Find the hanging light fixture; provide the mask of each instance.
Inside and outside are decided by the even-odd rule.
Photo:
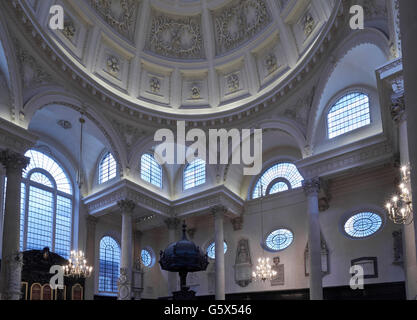
[[[391,200],[386,204],[386,210],[387,208],[389,218],[396,224],[410,224],[413,220],[412,202],[409,188],[410,178],[410,170],[408,165],[404,165],[406,166],[401,167],[401,181],[399,185],[399,190],[396,194],[392,196]]]
[[[277,273],[276,271],[272,269],[269,258],[265,258],[265,251],[263,245],[260,246],[262,247],[262,257],[258,258],[258,263],[255,270],[252,275],[254,281],[260,281],[264,282],[267,280],[272,280],[274,276],[275,277]],[[260,201],[261,223],[261,244],[262,244],[263,240],[263,209],[262,205],[263,195],[263,187],[261,183],[260,184],[260,193],[257,193],[261,195]]]
[[[81,112],[81,117],[79,118],[80,126],[80,141],[79,160],[77,176],[77,183],[79,188],[81,189],[82,185],[82,162],[83,142],[83,129],[85,122],[84,116],[84,112]]]
[[[71,251],[71,255],[70,256],[68,265],[64,266],[64,275],[70,277],[72,277],[87,278],[91,276],[93,268],[92,266],[88,266],[83,252],[81,251]]]

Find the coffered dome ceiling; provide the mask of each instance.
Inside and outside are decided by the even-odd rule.
[[[272,92],[280,90],[287,80],[295,77],[330,28],[330,22],[334,17],[334,0],[151,0],[73,0],[62,1],[65,11],[65,26],[63,31],[53,31],[48,28],[48,14],[50,1],[28,1],[38,22],[55,46],[65,54],[81,75],[113,99],[125,103],[134,108],[168,114],[211,114],[238,109],[259,102]]]

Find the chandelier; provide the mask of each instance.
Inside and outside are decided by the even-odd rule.
[[[386,205],[386,210],[387,208],[389,218],[396,224],[410,224],[413,219],[412,202],[409,188],[410,176],[410,171],[408,166],[403,166],[401,169],[401,181],[399,185],[399,190],[391,199]]]
[[[263,254],[263,258],[258,258],[258,263],[255,270],[252,274],[253,280],[256,281],[260,281],[264,282],[267,280],[272,280],[274,276],[275,277],[277,273],[276,271],[272,269],[269,258],[265,258],[264,256],[265,252],[263,245],[262,246]],[[260,192],[257,194],[260,194],[260,202],[261,224],[261,243],[263,243],[263,210],[262,205],[263,191],[263,187],[261,183],[260,184]]]
[[[71,252],[68,265],[67,264],[64,268],[64,272],[65,276],[77,277],[86,278],[90,277],[93,269],[93,267],[87,265],[87,262],[85,258],[84,254],[81,250],[79,251],[71,251]]]
[[[253,272],[253,279],[256,281],[260,281],[260,280],[264,282],[269,279],[270,280],[274,277],[275,277],[277,273],[274,269],[273,271],[272,268],[269,262],[269,258],[259,258],[258,260],[258,264],[256,267],[256,271]]]

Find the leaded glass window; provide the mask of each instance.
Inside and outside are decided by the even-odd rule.
[[[145,249],[144,248],[141,252],[141,258],[142,262],[145,267],[150,267],[152,264],[152,256],[149,250]]]
[[[206,162],[200,159],[195,159],[195,160],[187,165],[184,171],[184,175],[183,179],[184,189],[185,190],[192,188],[205,183],[206,181]]]
[[[115,178],[117,174],[117,165],[115,160],[112,154],[110,152],[105,155],[105,156],[100,163],[99,168],[99,184],[105,183],[106,182]]]
[[[215,259],[215,242],[213,242],[208,246],[206,251],[209,258],[214,259]],[[227,251],[227,247],[228,249],[226,242],[224,242],[224,253],[228,252]]]
[[[330,139],[359,128],[370,124],[370,107],[368,95],[358,92],[354,92],[344,96],[335,103],[328,113],[327,117],[328,129],[328,136]]]
[[[302,185],[303,178],[294,164],[290,163],[278,163],[266,170],[258,180],[253,190],[252,195],[253,199],[259,198],[261,195],[272,194],[292,189],[301,187]]]
[[[144,154],[141,158],[141,178],[146,181],[160,188],[162,188],[162,170],[161,166],[157,163],[153,156],[149,154]]]
[[[293,241],[293,234],[290,230],[286,229],[277,229],[270,233],[267,237],[265,241],[266,246],[270,249],[274,251],[278,251],[286,249]]]
[[[40,250],[48,246],[52,251],[68,259],[70,253],[72,242],[73,196],[73,192],[71,184],[64,170],[54,159],[47,155],[36,150],[30,150],[24,155],[31,159],[30,163],[23,173],[21,188],[20,236],[20,250]]]
[[[102,292],[113,293],[117,293],[118,289],[117,282],[119,278],[120,258],[120,248],[118,243],[111,236],[106,236],[101,239],[100,243],[99,262],[99,291]]]
[[[344,227],[345,232],[350,236],[354,238],[364,238],[370,236],[379,230],[382,226],[382,220],[381,216],[375,213],[371,212],[360,212],[352,216],[345,222]]]

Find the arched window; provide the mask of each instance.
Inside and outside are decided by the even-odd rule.
[[[206,251],[209,258],[214,259],[215,259],[215,242],[213,242],[208,246]],[[224,242],[224,253],[228,252],[227,251],[227,247],[228,249],[226,242]]]
[[[369,98],[366,94],[359,92],[353,92],[344,96],[335,103],[327,114],[328,136],[330,139],[359,128],[370,124],[370,117]]]
[[[184,189],[185,190],[192,188],[205,183],[206,181],[206,164],[204,160],[199,159],[195,159],[195,160],[187,165],[184,171],[183,179],[183,183]]]
[[[101,239],[100,243],[99,262],[99,291],[102,292],[114,293],[118,291],[117,283],[119,276],[120,254],[120,248],[117,242],[110,236],[106,236]]]
[[[62,168],[55,160],[43,153],[35,150],[29,150],[24,156],[31,158],[30,163],[23,173],[21,187],[21,212],[20,235],[20,248],[22,251],[35,249],[39,250],[48,247],[54,252],[68,259],[71,248],[73,208],[73,193],[71,184],[66,174]]]
[[[286,229],[277,229],[270,233],[265,240],[266,247],[272,251],[280,251],[285,249],[289,246],[290,246],[293,241],[293,234],[290,230]]]
[[[349,237],[356,238],[365,238],[370,236],[378,231],[382,226],[383,222],[381,216],[373,212],[360,212],[351,216],[344,224],[344,230]]]
[[[109,151],[103,158],[100,163],[99,168],[99,184],[105,183],[106,182],[116,177],[117,171],[117,165],[115,160],[112,154]]]
[[[262,195],[267,195],[289,190],[296,188],[303,186],[302,185],[303,178],[294,164],[290,163],[279,163],[274,165],[264,172],[255,185],[252,194],[252,198],[254,199],[258,198]]]
[[[143,154],[141,158],[141,177],[143,180],[148,182],[160,188],[162,188],[162,169],[160,165],[159,165],[152,155],[148,154]]]

